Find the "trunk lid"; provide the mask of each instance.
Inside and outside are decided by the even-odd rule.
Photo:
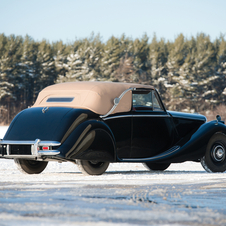
[[[81,109],[76,109],[64,107],[52,107],[46,108],[38,107],[33,108],[29,108],[19,113],[14,119],[10,125],[8,130],[5,135],[4,140],[20,140],[33,141],[37,139],[44,140],[52,140],[61,142],[62,138],[68,130],[71,125],[77,117],[83,113],[87,114],[87,118],[91,112],[87,110]]]

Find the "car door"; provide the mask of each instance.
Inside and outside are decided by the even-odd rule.
[[[118,158],[129,158],[130,156],[131,148],[131,144],[132,118],[132,111],[124,113],[119,113],[114,115],[110,115],[110,116],[104,119],[107,124],[110,128],[114,136],[116,144],[116,151]]]
[[[175,130],[172,121],[171,117],[166,111],[156,91],[154,90],[137,90],[133,92],[133,98],[132,121],[132,132],[131,147],[130,158],[146,158],[154,156],[165,151],[171,147],[173,143]]]

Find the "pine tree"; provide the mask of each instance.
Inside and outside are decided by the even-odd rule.
[[[44,40],[38,45],[37,60],[37,65],[36,72],[37,70],[37,75],[34,80],[34,95],[33,102],[39,92],[44,88],[47,86],[54,84],[57,77],[55,66],[55,62],[53,56],[53,52],[50,44],[45,40]]]
[[[167,47],[164,40],[165,39],[161,39],[159,43],[157,40],[157,38],[155,35],[150,45],[149,58],[151,66],[151,74],[152,78],[156,80],[160,78],[165,77],[166,73],[166,69],[167,53]]]
[[[110,79],[114,81],[115,69],[116,71],[119,66],[120,62],[120,59],[122,56],[123,55],[122,50],[120,46],[120,41],[119,39],[112,36],[107,42],[104,48],[102,56],[101,64],[100,66],[102,78],[104,80],[108,80]]]
[[[2,41],[1,46],[2,46],[1,51],[2,54],[0,60],[0,91],[1,89],[0,103],[2,106],[6,106],[8,118],[7,116],[7,123],[9,123],[10,118],[11,120],[11,115],[15,115],[15,103],[19,95],[18,88],[19,87],[17,82],[19,69],[19,61],[21,54],[20,49],[21,51],[22,38],[18,36],[17,37],[13,35],[12,35],[8,37],[6,43],[3,35],[1,41]]]
[[[59,83],[63,80],[66,75],[67,71],[68,73],[67,66],[67,57],[70,51],[68,46],[64,45],[62,41],[56,43],[54,43],[53,47],[53,51],[55,58],[55,65],[57,76],[57,81],[55,82]]]
[[[1,105],[4,99],[5,98],[11,96],[12,98],[12,94],[9,91],[13,85],[13,84],[8,83],[7,73],[5,71],[5,64],[6,58],[5,60],[4,56],[6,49],[7,39],[5,35],[3,34],[1,34],[0,37],[0,101]]]
[[[196,47],[197,50],[195,59],[195,63],[193,67],[193,83],[197,83],[197,86],[194,87],[194,92],[197,94],[193,98],[194,105],[198,105],[198,107],[194,106],[197,110],[201,110],[205,107],[206,103],[214,103],[217,95],[216,91],[212,85],[214,78],[214,71],[216,64],[216,52],[214,48],[214,46],[211,42],[209,36],[205,36],[204,34],[201,34],[197,36]],[[202,103],[201,105],[199,104]]]
[[[117,70],[115,72],[114,77],[114,81],[121,82],[133,82],[134,78],[133,77],[134,72],[133,63],[133,57],[129,56],[128,52],[125,56],[121,57],[119,66]]]
[[[166,66],[167,64],[168,76],[171,77],[169,80],[174,80],[178,81],[179,74],[180,70],[180,67],[183,65],[188,53],[186,43],[183,34],[180,34],[174,42],[171,47],[171,49],[168,56],[168,60]]]
[[[169,90],[168,89],[169,95],[168,94],[169,99],[169,103],[168,104],[171,109],[175,110],[179,107],[183,107],[187,105],[188,103],[187,99],[189,99],[187,95],[184,95],[184,90],[189,89],[190,85],[189,83],[188,85],[187,75],[182,69],[182,67],[185,63],[188,54],[188,50],[187,43],[183,35],[184,34],[180,34],[170,46],[170,48],[167,63],[166,62],[167,68],[167,78]]]
[[[135,73],[133,65],[134,58],[133,55],[133,41],[125,36],[125,34],[123,34],[119,40],[120,44],[120,62],[118,67],[115,71],[112,81],[123,82],[133,82],[134,80],[134,73]]]
[[[166,62],[167,62],[168,51],[167,46],[163,38],[159,42],[155,34],[149,47],[150,50],[149,53],[150,70],[149,83],[155,86],[161,94],[164,101],[168,98],[167,97],[166,93],[168,85],[167,72]]]
[[[125,36],[125,34],[123,34],[120,38],[120,45],[121,51],[120,49],[121,55],[121,57],[125,56],[128,57],[132,57],[133,55],[133,40]]]
[[[196,93],[195,87],[197,87],[197,83],[195,81],[195,77],[194,68],[196,60],[197,48],[197,44],[195,38],[192,37],[192,39],[186,43],[187,47],[187,51],[186,57],[182,66],[180,67],[179,74],[182,79],[180,84],[183,86],[183,91],[179,89],[176,85],[173,91],[175,95],[179,94],[181,99],[187,100],[191,99],[191,100],[195,97]],[[177,83],[180,82],[180,77],[177,81]]]
[[[82,50],[78,50],[75,52],[72,51],[67,57],[67,64],[65,64],[66,71],[66,75],[63,77],[62,75],[60,79],[58,77],[58,82],[69,82],[78,81],[82,81],[82,71],[83,57],[81,51]]]
[[[21,54],[21,50],[22,38],[18,36],[16,37],[12,34],[7,40],[6,44],[5,45],[5,49],[4,53],[1,57],[0,62],[1,70],[1,80],[10,84],[9,87],[14,87],[10,90],[10,96],[11,94],[12,98],[16,99],[18,86],[17,82],[19,74],[19,66]]]
[[[226,86],[225,82],[226,78],[226,42],[223,36],[221,35],[220,37],[218,50],[217,57],[217,64],[214,82],[214,84],[212,80],[212,83],[218,95],[217,102],[221,104],[224,103],[226,103]]]
[[[148,58],[149,54],[149,50],[148,39],[147,35],[145,34],[142,38],[141,40],[137,39],[134,41],[133,50],[133,59],[134,57],[133,64],[135,73],[134,74],[134,82],[139,82],[140,80],[145,82],[147,81],[149,76],[148,74],[150,67],[150,62]]]
[[[6,48],[7,41],[7,37],[3,34],[0,34],[0,58],[3,56],[6,50],[5,48]]]
[[[33,103],[34,99],[34,87],[35,79],[36,81],[38,76],[37,67],[37,45],[34,40],[30,37],[26,36],[23,43],[23,51],[22,56],[20,60],[20,72],[19,76],[18,81],[20,85],[19,87],[20,91],[20,100],[22,104],[23,102],[24,108],[25,108]]]
[[[84,58],[82,66],[82,79],[86,81],[89,80],[96,80],[101,79],[100,74],[100,64],[102,48],[102,44],[100,40],[100,36],[98,34],[96,37],[92,36],[91,37],[90,39],[85,41],[84,46],[82,46],[82,50],[84,55]]]
[[[226,75],[226,41],[222,35],[220,38],[220,43],[218,52],[217,57],[218,64],[217,67],[217,71],[219,74]]]

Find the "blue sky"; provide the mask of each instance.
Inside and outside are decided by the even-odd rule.
[[[141,38],[145,32],[151,39],[156,32],[157,37],[172,41],[182,32],[188,38],[202,32],[210,36],[212,40],[220,36],[221,33],[226,35],[226,0],[129,0],[0,0],[0,33],[7,35],[13,34],[25,36],[27,34],[36,40],[48,39],[50,42],[62,40],[66,43],[77,39],[89,37],[92,33],[101,35],[103,42],[113,35],[119,38],[124,32],[127,37],[136,38]]]

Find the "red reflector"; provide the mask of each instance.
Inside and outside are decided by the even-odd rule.
[[[42,150],[49,150],[49,147],[42,147]]]

